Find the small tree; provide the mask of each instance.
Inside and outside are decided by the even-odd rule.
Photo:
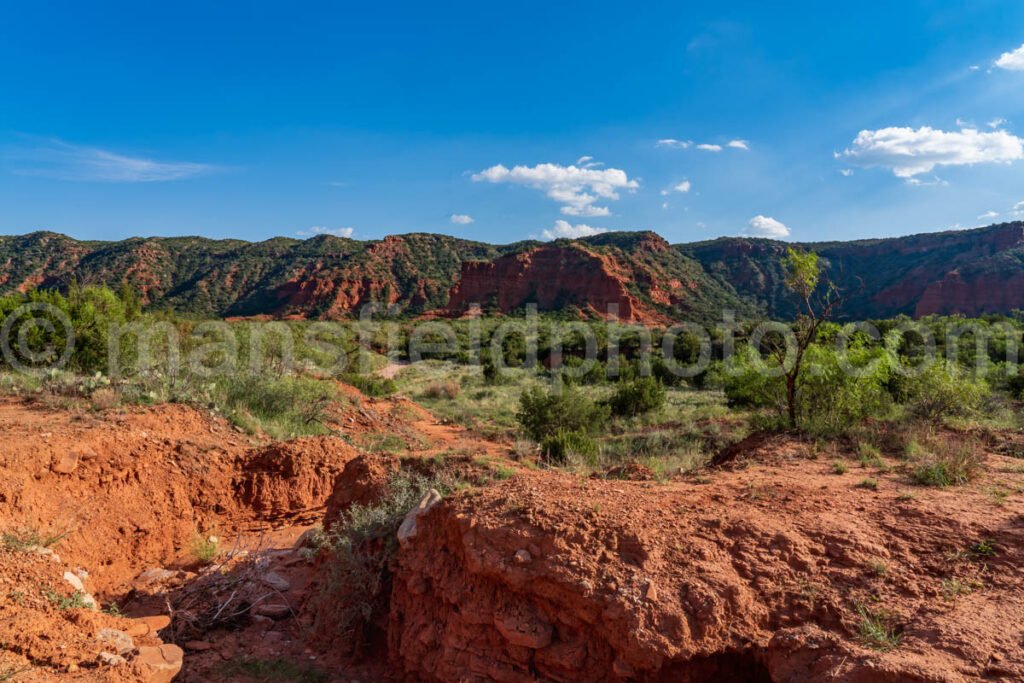
[[[821,269],[818,253],[805,252],[789,247],[783,261],[786,287],[800,299],[800,308],[794,326],[795,346],[785,344],[776,346],[772,352],[782,369],[785,382],[787,417],[790,428],[797,428],[797,394],[803,382],[801,371],[806,351],[816,341],[821,324],[829,320],[838,301],[835,286],[829,281],[821,285]]]

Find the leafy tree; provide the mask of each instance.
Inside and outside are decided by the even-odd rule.
[[[786,287],[799,298],[803,311],[798,314],[794,327],[794,344],[775,345],[772,352],[783,371],[788,425],[794,429],[798,427],[798,393],[805,378],[801,372],[806,351],[816,341],[821,325],[829,319],[837,303],[836,290],[830,281],[824,284],[824,293],[819,293],[821,282],[821,269],[818,253],[805,252],[789,247],[783,262]]]

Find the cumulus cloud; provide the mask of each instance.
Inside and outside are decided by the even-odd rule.
[[[917,129],[906,127],[892,127],[876,130],[862,130],[854,140],[852,148],[847,149],[838,157],[846,158],[863,166],[889,168],[897,177],[908,178],[931,171],[937,166],[971,165],[981,163],[1007,163],[1024,158],[1024,140],[1002,130],[987,133],[968,128],[955,132],[948,132],[925,126]]]
[[[790,235],[790,229],[783,223],[771,217],[760,215],[751,218],[748,224],[748,228],[744,231],[746,235],[757,237],[763,237],[779,239],[784,238]]]
[[[25,175],[34,175],[69,181],[102,182],[158,182],[179,180],[204,174],[217,170],[215,166],[201,163],[177,161],[159,161],[144,157],[121,154],[98,148],[76,145],[56,139],[47,139],[37,145],[9,150],[6,156],[15,161],[14,172]]]
[[[546,163],[533,166],[516,166],[510,169],[501,164],[491,167],[473,175],[472,179],[477,182],[506,183],[523,185],[544,191],[549,198],[561,204],[561,212],[566,215],[577,216],[609,216],[611,211],[605,206],[596,206],[598,200],[618,200],[620,190],[633,190],[639,187],[638,181],[629,177],[625,171],[613,168],[601,169],[596,167],[593,161],[584,166],[572,165],[568,166]]]
[[[728,142],[727,146],[731,148],[743,150],[749,150],[749,141],[740,139],[735,139]]]
[[[307,230],[299,231],[297,234],[304,237],[311,237],[321,235],[330,235],[343,238],[350,238],[353,234],[355,230],[351,227],[341,227],[333,228],[322,226],[313,226]]]
[[[995,129],[998,129],[1004,126],[1007,122],[1005,118],[998,117],[993,119],[987,123],[988,127]]]
[[[466,225],[473,223],[474,219],[470,215],[464,214],[453,214],[450,216],[450,220],[453,224]]]
[[[671,188],[676,192],[683,193],[688,193],[691,189],[692,186],[690,180],[685,180],[675,185]]]
[[[845,177],[849,177],[853,175],[854,175],[854,173],[853,169],[845,168],[844,169],[840,169],[839,173]]]
[[[604,228],[593,227],[585,224],[580,224],[572,225],[567,221],[558,218],[551,229],[547,229],[542,232],[543,239],[547,240],[551,240],[563,238],[570,238],[572,239],[596,235],[609,231]]]
[[[715,144],[711,144],[703,143],[697,145],[696,148],[703,151],[715,152],[719,152],[723,149],[721,145]]]
[[[692,141],[686,140],[681,140],[670,138],[657,140],[656,146],[680,149],[687,149],[693,145]]]
[[[995,66],[1006,70],[1019,71],[1024,70],[1024,44],[1022,46],[1012,51],[1003,53],[995,62]]]

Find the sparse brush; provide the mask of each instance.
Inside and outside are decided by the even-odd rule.
[[[0,543],[8,550],[24,552],[34,548],[50,548],[55,546],[70,534],[70,531],[52,532],[43,532],[35,528],[23,528],[4,532],[0,537]]]
[[[920,485],[942,487],[964,485],[974,479],[980,474],[984,460],[984,456],[977,444],[969,439],[962,441],[939,441],[933,446],[931,455],[927,457],[913,469],[911,477],[914,482]]]
[[[857,605],[857,611],[860,618],[859,633],[862,643],[871,648],[881,651],[885,651],[893,649],[899,645],[903,636],[895,622],[894,615],[884,611],[874,611],[863,605]]]
[[[833,464],[833,472],[838,475],[842,475],[848,473],[848,467],[844,461],[836,460]]]
[[[206,565],[210,564],[217,558],[220,553],[220,542],[218,537],[214,536],[207,536],[197,535],[193,540],[191,550],[192,556],[199,564]]]
[[[460,384],[453,380],[447,380],[445,381],[436,381],[432,382],[426,386],[423,393],[426,398],[433,399],[443,399],[452,400],[458,397],[461,390]]]
[[[857,488],[862,488],[874,491],[877,491],[879,484],[877,480],[872,478],[866,478],[857,484]]]
[[[974,590],[982,588],[983,584],[979,581],[975,580],[969,580],[965,581],[955,577],[954,578],[943,580],[942,585],[942,589],[943,595],[946,600],[953,600],[958,597],[972,593]]]

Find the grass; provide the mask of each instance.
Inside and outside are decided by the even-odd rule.
[[[71,531],[53,532],[46,533],[34,528],[25,528],[6,532],[0,536],[0,543],[8,550],[24,552],[36,547],[47,548],[52,548],[69,535]]]
[[[872,610],[863,605],[858,605],[857,610],[860,620],[858,632],[861,642],[869,648],[881,651],[887,651],[896,648],[901,642],[903,636],[895,622],[894,616],[888,612]]]
[[[985,539],[971,546],[970,551],[971,556],[975,559],[987,559],[995,557],[997,554],[997,550],[994,541],[991,539]]]
[[[871,564],[871,569],[874,574],[880,577],[885,576],[888,572],[888,566],[885,562],[881,561],[876,561]]]
[[[833,472],[838,475],[842,475],[848,473],[848,467],[844,461],[836,460],[833,464]]]
[[[865,478],[856,485],[858,488],[869,489],[867,490],[877,491],[879,484],[877,480],[873,478]]]
[[[235,424],[252,433],[261,431],[276,439],[286,439],[300,436],[321,435],[329,431],[324,424],[325,413],[331,402],[337,398],[336,390],[331,383],[313,378],[290,376],[250,376],[235,378],[223,388],[223,399],[224,412]]]
[[[919,462],[911,471],[911,478],[914,483],[924,486],[944,487],[965,485],[979,476],[984,458],[979,446],[972,440],[945,439],[932,441],[929,454],[918,457]]]
[[[220,542],[218,537],[214,536],[203,536],[197,534],[193,540],[191,548],[191,555],[199,564],[204,565],[210,564],[216,559],[220,552]]]
[[[945,599],[951,601],[961,596],[970,594],[975,590],[983,587],[982,583],[976,580],[972,580],[964,581],[955,577],[954,578],[943,580],[942,585],[942,592]]]
[[[225,676],[241,676],[252,680],[257,683],[322,683],[328,681],[328,675],[312,667],[281,659],[264,660],[260,659],[237,659],[224,663],[220,668],[221,674]]]

